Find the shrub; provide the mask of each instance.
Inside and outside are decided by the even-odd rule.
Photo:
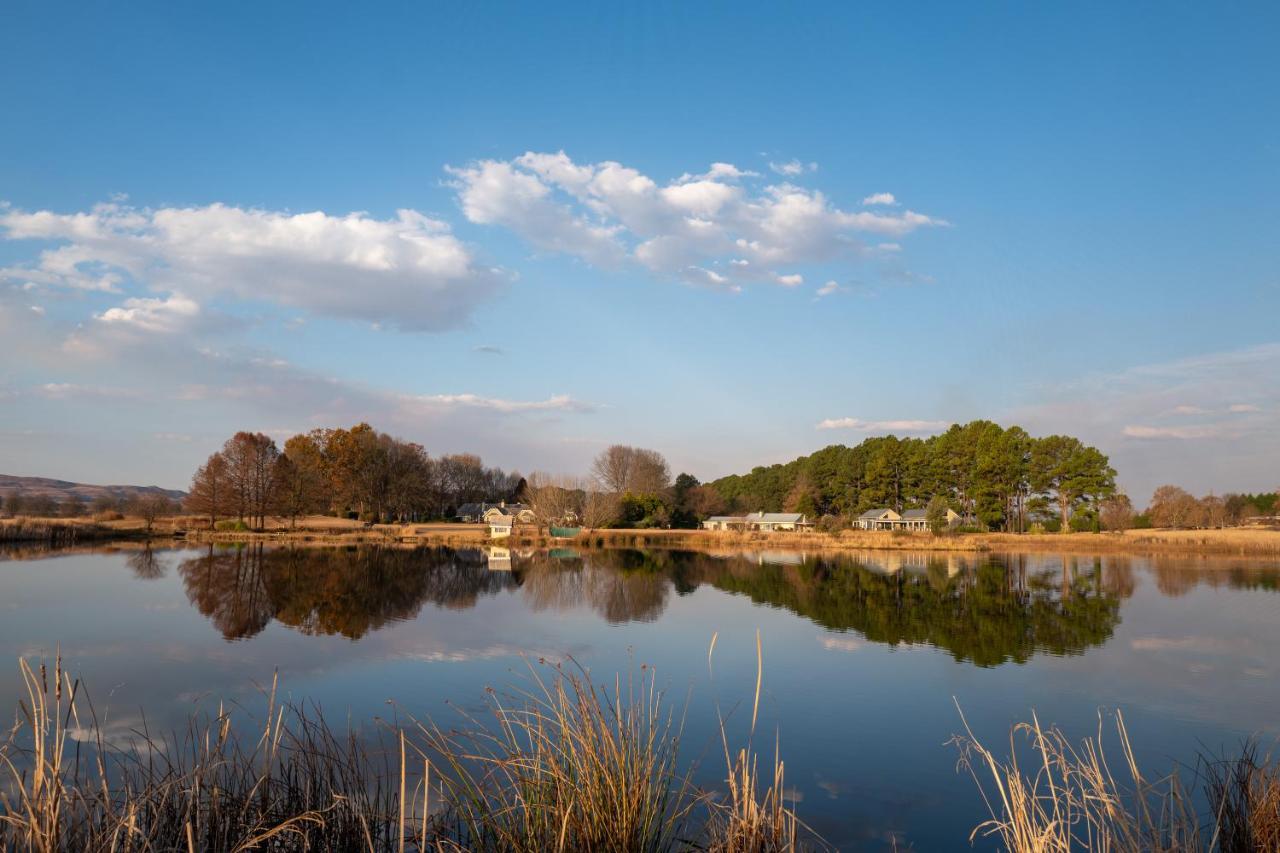
[[[242,520],[238,519],[228,519],[216,522],[215,529],[219,531],[225,531],[242,532],[247,531],[251,528]]]

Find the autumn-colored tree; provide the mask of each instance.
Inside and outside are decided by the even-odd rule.
[[[1121,491],[1106,498],[1101,502],[1100,513],[1100,520],[1103,528],[1109,531],[1122,531],[1132,527],[1135,513],[1130,498]]]
[[[1196,526],[1199,520],[1200,509],[1198,501],[1188,491],[1173,485],[1163,485],[1155,490],[1148,508],[1148,514],[1154,527],[1178,528]]]
[[[273,477],[279,451],[274,441],[264,434],[240,431],[226,442],[221,452],[227,463],[234,508],[239,519],[249,521],[254,527],[264,527],[267,512],[271,509],[273,494]]]
[[[219,516],[230,513],[232,505],[232,487],[227,461],[221,452],[216,452],[208,458],[205,464],[199,467],[193,477],[191,485],[185,504],[188,511],[208,518],[210,527],[214,526]]]

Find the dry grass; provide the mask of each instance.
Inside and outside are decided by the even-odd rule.
[[[803,826],[794,809],[785,803],[784,765],[780,757],[779,740],[775,737],[774,756],[768,779],[762,776],[753,746],[756,731],[763,678],[763,653],[761,635],[757,630],[756,639],[757,673],[747,744],[731,758],[726,721],[717,697],[717,712],[727,774],[727,797],[713,809],[707,848],[718,853],[776,853],[801,849],[799,839],[803,833],[807,838],[804,848],[813,849],[824,846],[816,835]],[[713,679],[712,662],[718,633],[712,639],[708,652],[708,667]]]
[[[1008,759],[999,759],[976,739],[961,713],[965,734],[952,740],[960,750],[960,766],[971,773],[991,817],[974,828],[970,842],[980,836],[995,836],[1009,853],[1068,853],[1079,850],[1103,853],[1190,853],[1197,851],[1245,853],[1280,850],[1280,766],[1258,760],[1254,746],[1246,745],[1240,757],[1201,761],[1199,776],[1211,814],[1198,814],[1193,796],[1176,769],[1165,777],[1150,781],[1139,769],[1123,716],[1117,711],[1114,722],[1120,772],[1114,773],[1104,743],[1104,721],[1100,714],[1097,735],[1074,746],[1057,727],[1043,728],[1036,716],[1011,730]],[[1033,765],[1025,771],[1019,759],[1020,738],[1028,743]]]
[[[275,684],[266,694],[266,718],[233,725],[230,711],[192,720],[186,731],[158,739],[143,729],[124,742],[107,740],[79,683],[64,672],[59,658],[52,673],[19,661],[25,692],[14,727],[0,744],[0,850],[62,851],[243,850],[256,849],[337,850],[667,851],[707,848],[722,851],[796,851],[800,822],[782,800],[782,765],[775,759],[772,782],[760,792],[755,758],[748,746],[729,767],[730,797],[723,803],[696,789],[679,766],[680,722],[668,711],[651,669],[608,690],[595,685],[585,671],[554,666],[547,677],[531,666],[533,687],[509,701],[490,691],[491,724],[469,719],[467,731],[445,730],[429,723],[380,728],[373,742],[354,733],[336,734],[315,709],[277,703]],[[758,709],[762,658],[755,701]]]
[[[511,705],[493,693],[489,695],[494,725],[478,724],[469,732],[450,732],[431,724],[419,724],[422,760],[435,760],[445,771],[441,778],[455,833],[450,842],[467,849],[526,851],[567,850],[622,851],[664,851],[676,848],[699,797],[678,769],[679,724],[665,708],[652,671],[635,682],[616,682],[612,692],[595,685],[584,671],[555,668],[553,678],[545,679],[531,668],[534,687],[515,696]]]

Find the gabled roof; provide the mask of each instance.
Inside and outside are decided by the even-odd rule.
[[[896,512],[890,508],[883,507],[866,511],[859,516],[859,518],[866,519],[879,519],[884,518],[887,514],[893,517],[898,517]]]
[[[706,520],[714,522],[743,522],[744,518],[741,516],[711,516]]]
[[[927,509],[911,509],[903,512],[901,517],[905,520],[914,520],[927,519]]]
[[[779,523],[800,523],[804,519],[804,515],[800,513],[775,513],[755,512],[747,515],[746,520],[750,522]]]
[[[489,519],[489,524],[492,525],[500,526],[504,525],[509,526],[513,525],[515,518],[510,515],[498,515]]]

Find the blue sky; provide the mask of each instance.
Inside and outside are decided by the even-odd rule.
[[[268,4],[81,6],[18,2],[0,29],[0,341],[0,472],[184,486],[192,469],[235,428],[288,432],[365,420],[440,453],[470,450],[508,468],[577,472],[608,442],[649,445],[704,479],[876,434],[925,435],[946,423],[981,417],[1082,436],[1109,453],[1138,503],[1167,480],[1201,491],[1274,489],[1280,482],[1280,67],[1274,47],[1280,12],[1273,4],[1194,5],[629,5],[437,7]]]

